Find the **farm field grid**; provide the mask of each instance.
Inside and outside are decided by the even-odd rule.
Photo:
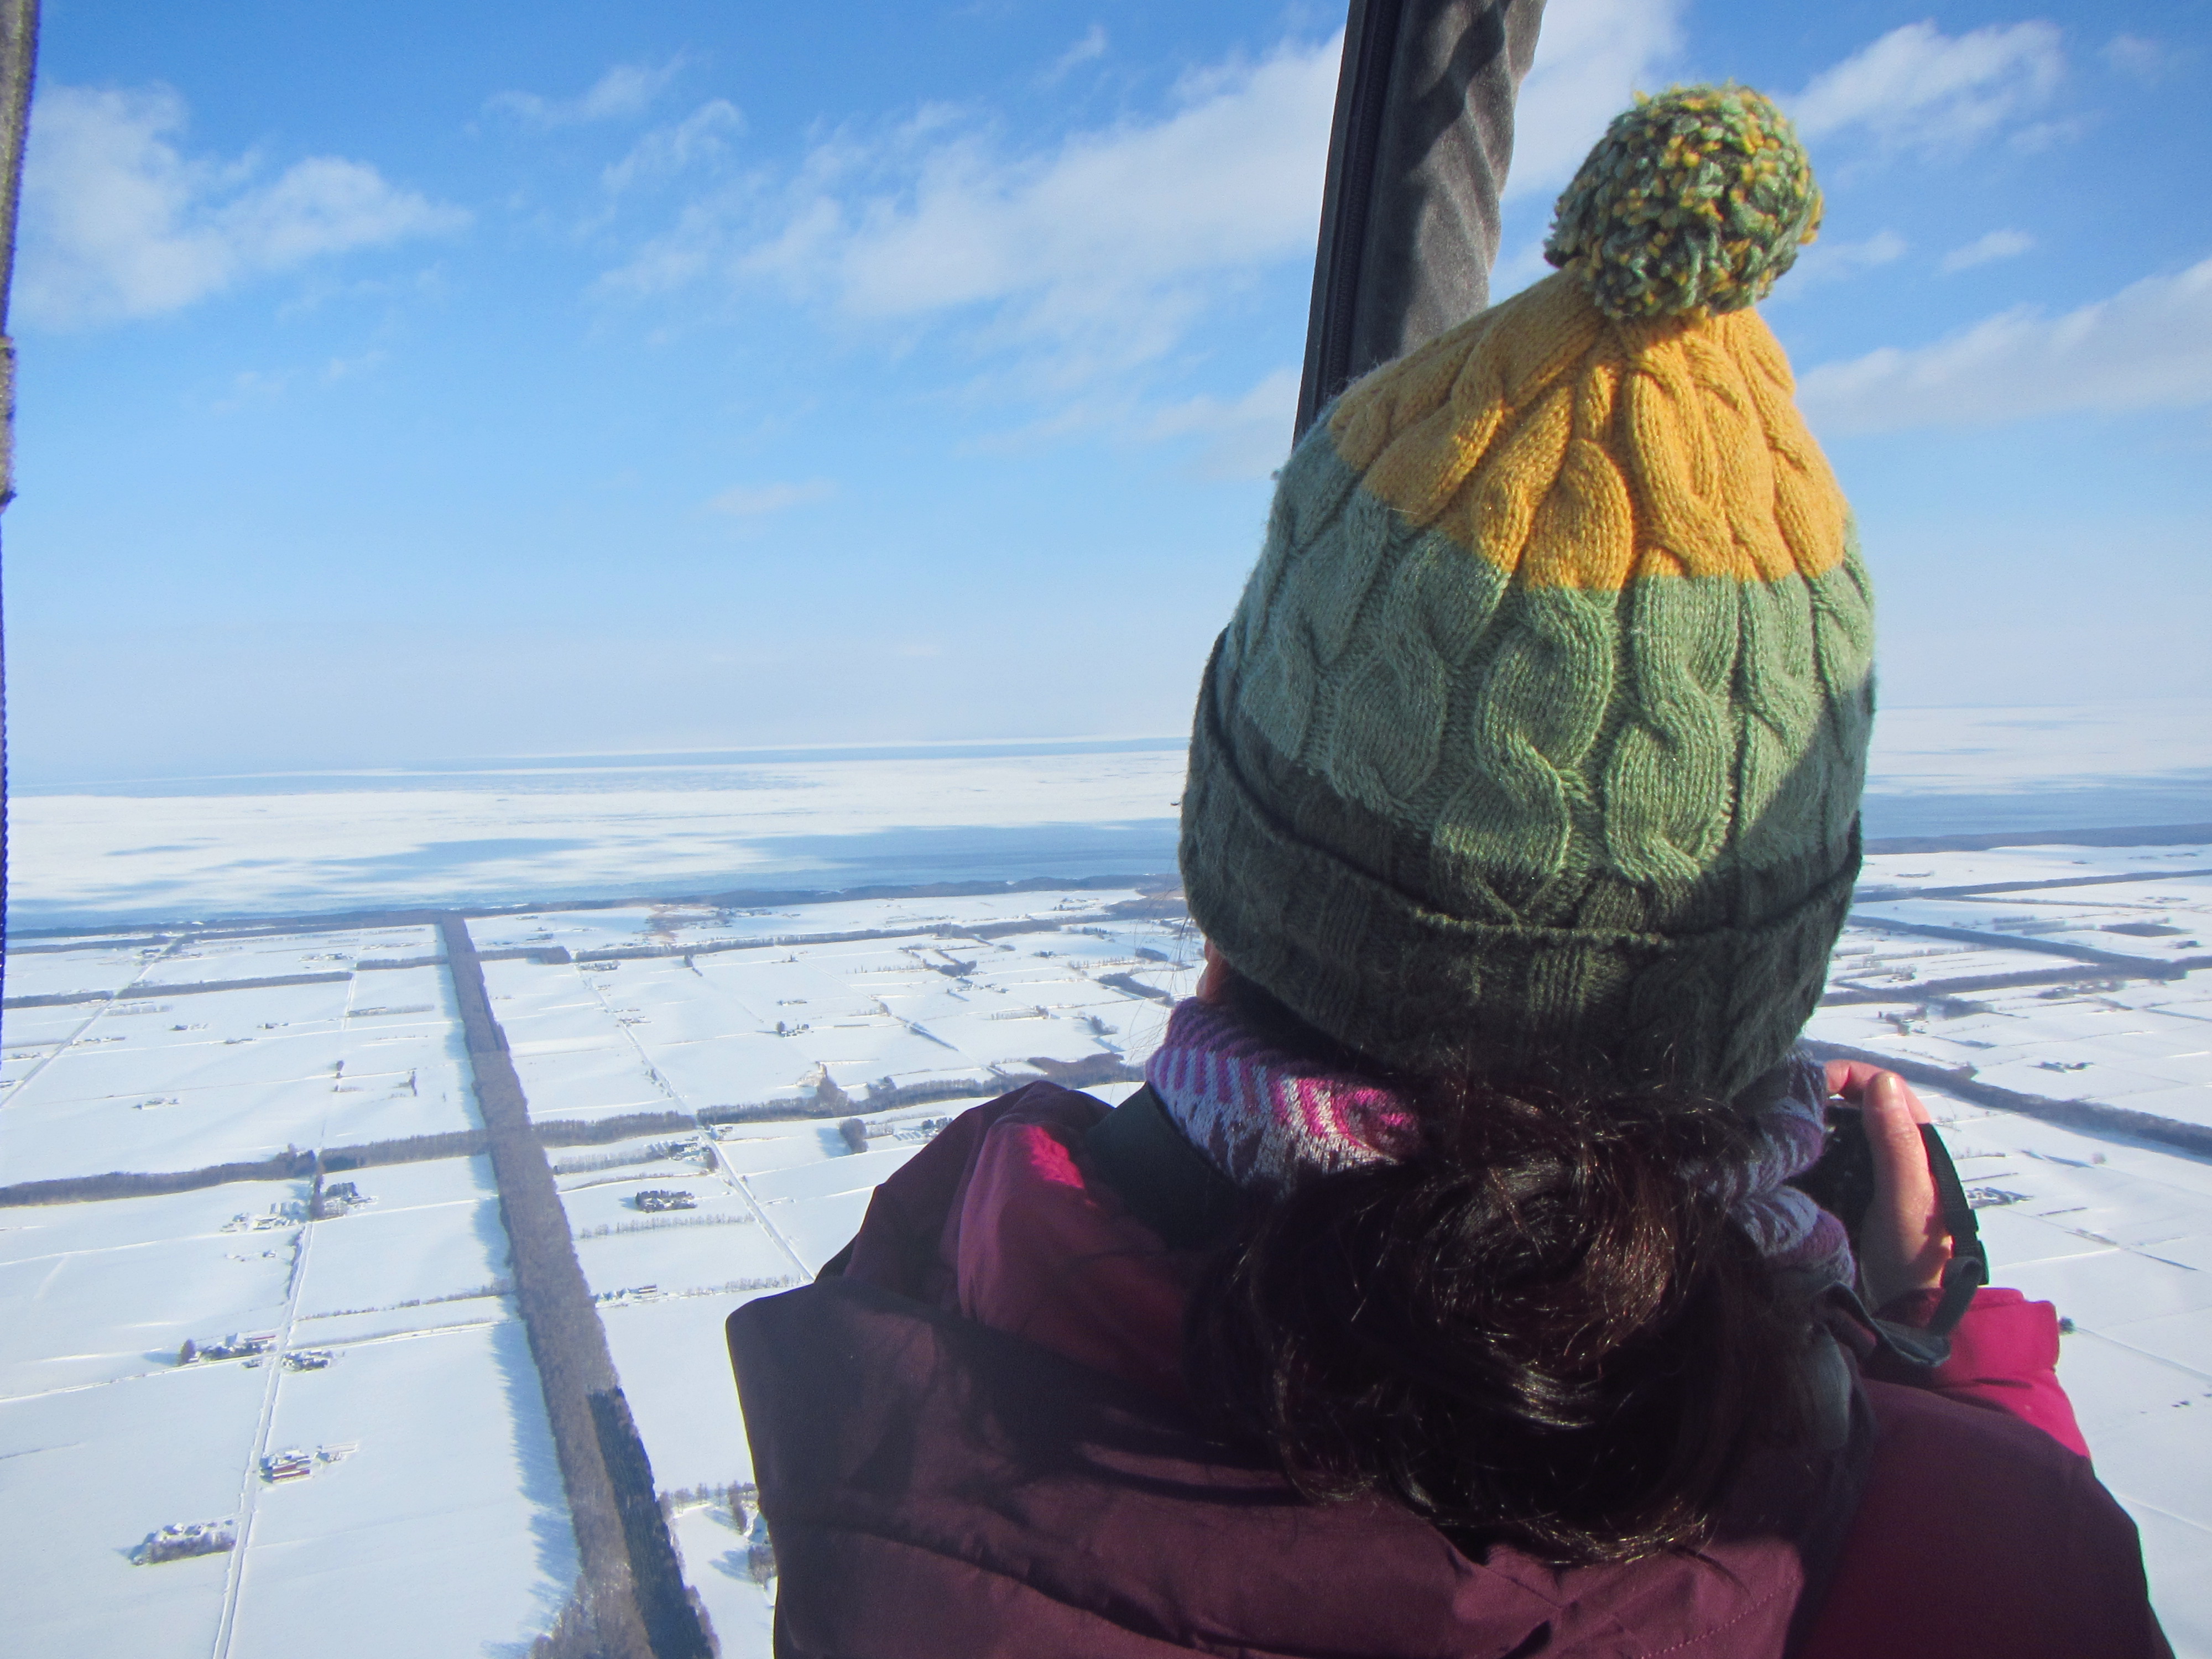
[[[1040,1076],[1122,1098],[1194,976],[1196,940],[1173,889],[1133,883],[725,908],[702,903],[551,908],[471,917],[154,928],[12,940],[0,1079],[0,1550],[10,1565],[11,1640],[25,1654],[264,1656],[315,1646],[520,1655],[562,1614],[582,1570],[544,1390],[520,1306],[463,987],[477,983],[527,1107],[687,1584],[729,1658],[767,1653],[775,1583],[720,1325],[744,1300],[802,1283],[853,1235],[873,1188],[964,1107]],[[1871,856],[1808,1041],[1899,1066],[1929,1100],[1977,1202],[2000,1281],[2053,1301],[2070,1323],[2060,1364],[2103,1476],[2142,1527],[2157,1602],[2178,1652],[2212,1655],[2212,846],[2018,847]]]

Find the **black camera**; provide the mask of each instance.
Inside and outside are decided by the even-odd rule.
[[[1963,1188],[1949,1154],[1933,1124],[1922,1124],[1919,1136],[1935,1188],[1942,1223],[1951,1239],[1952,1258],[1944,1268],[1940,1303],[1923,1331],[1926,1335],[1944,1336],[1957,1326],[1978,1286],[1989,1282],[1988,1263],[1971,1200]],[[1863,1110],[1831,1097],[1826,1109],[1826,1135],[1822,1154],[1814,1165],[1790,1182],[1841,1220],[1855,1249],[1875,1194],[1875,1168]]]
[[[1827,1103],[1826,1142],[1817,1164],[1790,1182],[1841,1220],[1855,1247],[1875,1192],[1875,1164],[1861,1109],[1832,1099]]]

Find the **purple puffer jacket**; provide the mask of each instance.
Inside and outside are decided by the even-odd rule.
[[[732,1322],[758,1481],[768,1506],[781,1573],[777,1654],[962,1659],[1007,1656],[1130,1659],[1178,1652],[1420,1659],[1453,1656],[1778,1653],[1808,1575],[1831,1565],[1852,1509],[1840,1474],[1850,1463],[1744,1486],[1705,1563],[1662,1561],[1558,1573],[1504,1549],[1477,1565],[1407,1510],[1380,1501],[1318,1506],[1299,1501],[1273,1473],[1235,1461],[1201,1437],[1182,1408],[1023,1340],[852,1279],[826,1279],[805,1290],[749,1304]],[[1760,1514],[1753,1487],[1780,1499]]]
[[[860,1659],[1204,1653],[1353,1659],[1512,1655],[1829,1659],[1916,1651],[1961,1659],[2157,1659],[2168,1652],[2148,1609],[2132,1524],[2097,1483],[2050,1370],[2058,1342],[2049,1307],[1984,1291],[1941,1388],[1864,1381],[1835,1451],[1768,1454],[1741,1472],[1705,1552],[1561,1572],[1502,1547],[1474,1560],[1408,1511],[1383,1501],[1302,1503],[1277,1475],[1204,1438],[1179,1383],[1179,1259],[1091,1177],[1080,1136],[1106,1109],[1091,1098],[1040,1084],[963,1115],[877,1192],[845,1271],[739,1309],[728,1325],[758,1483],[781,1567],[776,1652]]]

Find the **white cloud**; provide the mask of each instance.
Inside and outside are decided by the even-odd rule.
[[[2015,257],[2031,250],[2035,245],[2035,239],[2028,234],[2012,228],[2000,228],[1990,232],[1947,253],[1940,262],[1940,269],[1948,274],[1984,264]]]
[[[1257,63],[1231,63],[1186,78],[1167,114],[1075,134],[1048,148],[1023,151],[970,115],[932,105],[879,141],[839,133],[816,146],[769,216],[746,191],[706,196],[688,205],[676,226],[605,281],[611,289],[665,290],[715,274],[735,289],[768,278],[854,321],[904,323],[965,313],[989,346],[1016,349],[1062,384],[1158,356],[1176,341],[1221,289],[1273,260],[1312,257],[1340,47],[1334,41],[1288,44]]]
[[[1206,440],[1197,469],[1206,477],[1231,479],[1264,477],[1282,464],[1289,450],[1301,378],[1298,371],[1283,368],[1269,374],[1237,400],[1228,403],[1203,395],[1159,410],[1151,421],[1146,435],[1156,439],[1198,436]]]
[[[973,346],[1010,364],[1018,380],[1055,398],[1170,353],[1221,300],[1263,269],[1312,258],[1342,41],[1335,35],[1323,41],[1287,40],[1259,59],[1236,58],[1187,73],[1167,109],[1025,149],[980,112],[925,105],[898,126],[872,136],[845,128],[823,138],[781,186],[725,180],[693,196],[670,226],[600,281],[602,291],[646,295],[709,283],[735,295],[767,280],[848,324],[910,332],[956,319]],[[1685,0],[1587,0],[1553,7],[1520,102],[1511,191],[1553,189],[1572,171],[1612,118],[1678,48]],[[1079,40],[1068,58],[1105,50],[1103,28]]]
[[[23,271],[19,290],[26,316],[49,327],[78,325],[171,312],[258,275],[285,270],[320,257],[457,229],[469,222],[467,213],[392,185],[371,165],[335,157],[307,157],[266,183],[254,184],[254,158],[222,164],[182,155],[174,141],[186,124],[185,105],[169,88],[94,89],[49,83],[40,88],[34,107],[24,185]]]
[[[2160,41],[2129,33],[2114,36],[2101,50],[2100,54],[2110,67],[2152,85],[2164,79],[2172,67],[2172,54]]]
[[[231,414],[248,408],[273,403],[283,397],[294,378],[293,370],[268,371],[244,370],[233,374],[230,395],[212,403],[210,412],[220,415]]]
[[[1971,142],[2047,100],[2064,73],[2059,29],[2047,21],[2033,21],[2006,26],[1990,25],[1955,37],[1946,36],[1929,21],[1900,26],[1814,79],[1802,92],[1785,102],[1804,137],[1814,139],[1862,126],[1887,145],[1933,149]]]
[[[777,483],[757,486],[741,486],[730,489],[712,498],[707,504],[708,510],[736,517],[758,517],[826,500],[836,492],[833,482],[820,478],[799,483]]]
[[[1601,137],[1610,120],[1630,103],[1632,92],[1656,90],[1652,82],[1680,50],[1685,0],[1577,0],[1576,3],[1553,3],[1544,15],[1535,57],[1516,105],[1514,155],[1504,191],[1508,199],[1564,185]]]
[[[1989,425],[2042,416],[2199,406],[2212,402],[2212,258],[2175,276],[2148,277],[2110,297],[2052,319],[2026,307],[2002,313],[1946,339],[1916,349],[1884,348],[1855,361],[1819,366],[1799,378],[1798,398],[1808,417],[1825,432],[1838,433]]]
[[[605,120],[632,118],[643,115],[684,64],[684,56],[680,52],[659,67],[622,64],[608,70],[591,88],[570,99],[550,99],[536,94],[513,90],[497,93],[485,101],[486,112],[508,115],[527,125],[544,129]]]
[[[699,162],[720,161],[728,154],[727,140],[745,131],[743,112],[727,100],[718,99],[706,102],[680,121],[647,131],[622,159],[604,169],[601,180],[610,191],[619,193],[640,183],[673,177]]]
[[[334,356],[328,361],[323,375],[326,381],[334,382],[372,371],[380,367],[388,359],[388,352],[380,349],[373,349],[351,357]]]
[[[1893,229],[1884,228],[1868,237],[1850,241],[1820,238],[1802,253],[1776,293],[1777,301],[1796,297],[1811,289],[1897,261],[1910,249],[1907,241]]]
[[[847,304],[860,313],[890,316],[1025,295],[1034,325],[1051,331],[1118,318],[1128,300],[1200,274],[1242,267],[1308,248],[1316,235],[1338,54],[1335,46],[1284,51],[1159,122],[1079,135],[1049,156],[1002,157],[981,142],[953,137],[921,156],[910,194],[858,204],[834,263]]]
[[[1045,85],[1055,84],[1078,66],[1103,58],[1108,49],[1108,36],[1103,26],[1094,22],[1086,33],[1056,59],[1042,78]]]

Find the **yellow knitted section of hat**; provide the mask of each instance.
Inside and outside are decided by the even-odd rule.
[[[1796,407],[1792,372],[1781,346],[1753,309],[1619,322],[1602,313],[1575,276],[1563,270],[1354,385],[1340,399],[1329,425],[1333,444],[1368,489],[1419,528],[1431,528],[1529,586],[1617,591],[1633,580],[1722,576],[1753,582],[1824,574],[1845,559],[1847,503],[1832,471]]]

